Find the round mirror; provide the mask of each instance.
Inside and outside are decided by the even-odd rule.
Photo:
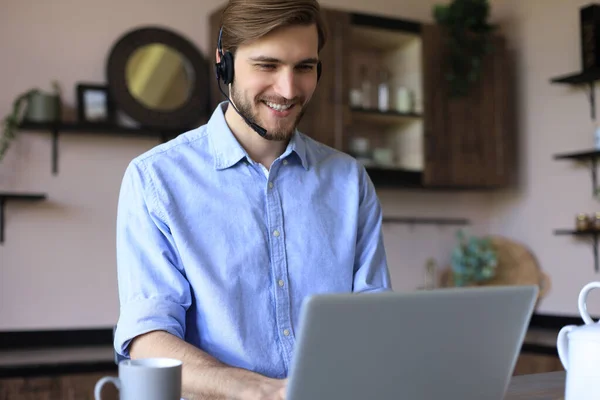
[[[135,99],[150,109],[165,111],[171,111],[180,107],[189,99],[194,80],[193,71],[184,56],[172,48],[161,43],[153,43],[141,47],[133,52],[126,64],[126,81],[128,90]]]
[[[111,97],[117,108],[144,127],[163,130],[182,130],[195,127],[206,121],[209,111],[209,64],[196,47],[188,40],[175,32],[160,27],[144,27],[127,32],[115,44],[111,50],[107,63],[107,82]]]

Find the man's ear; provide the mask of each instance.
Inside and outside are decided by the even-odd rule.
[[[219,63],[221,60],[220,54],[218,49],[215,50],[216,59],[216,63]]]

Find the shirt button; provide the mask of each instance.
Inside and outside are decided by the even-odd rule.
[[[271,182],[269,182],[268,186],[270,187],[268,188],[273,188],[274,184]]]
[[[283,332],[285,336],[289,336],[290,335],[290,331],[287,329],[286,328]]]
[[[283,165],[287,165],[288,163],[288,161],[287,160],[283,160]]]
[[[278,283],[280,287],[283,287],[284,285],[284,281],[283,280],[279,280]]]
[[[273,234],[275,237],[279,237],[280,233],[278,230],[275,230],[273,233]]]

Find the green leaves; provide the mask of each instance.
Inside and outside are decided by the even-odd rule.
[[[473,32],[489,32],[491,28],[487,21],[490,14],[490,8],[488,0],[454,0],[446,5],[434,5],[433,13],[436,21],[441,24],[450,27],[455,27],[464,30],[469,30]]]
[[[12,110],[3,120],[2,125],[2,134],[0,137],[0,161],[2,160],[11,143],[15,138],[16,132],[25,112],[25,107],[27,102],[31,96],[39,92],[39,89],[32,89],[18,96],[14,102]]]
[[[459,97],[467,95],[471,86],[480,79],[483,59],[492,49],[489,37],[494,28],[487,21],[489,17],[490,7],[487,0],[453,0],[449,5],[433,5],[433,15],[436,22],[445,28],[448,34],[447,42],[448,46],[447,57],[448,72],[446,78],[449,84],[449,92],[452,97]]]
[[[14,100],[11,112],[3,118],[0,134],[0,162],[1,162],[12,141],[15,139],[18,128],[26,112],[30,99],[34,96],[42,93],[41,89],[35,88],[27,91],[21,94]],[[61,89],[58,81],[54,80],[50,83],[53,89],[53,95],[56,97],[59,107],[62,103],[61,97],[62,99]],[[60,118],[60,110],[56,117],[56,118]]]
[[[481,282],[493,278],[495,274],[498,262],[496,253],[490,240],[486,238],[467,237],[461,229],[457,233],[458,245],[452,250],[451,261],[451,265],[453,272],[454,281],[456,286],[464,286],[473,283]]]

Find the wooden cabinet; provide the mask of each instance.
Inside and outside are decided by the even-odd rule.
[[[511,108],[511,81],[505,41],[500,35],[494,38],[495,51],[484,62],[483,76],[467,97],[458,99],[450,98],[446,91],[444,54],[446,50],[443,31],[436,25],[324,7],[323,11],[328,27],[328,40],[320,55],[323,66],[322,77],[299,127],[301,131],[325,144],[355,156],[363,162],[375,184],[381,186],[439,188],[494,188],[509,185],[514,165],[515,142]],[[212,52],[216,49],[221,13],[221,8],[210,17]],[[388,109],[379,109],[378,86],[384,78],[388,85]],[[219,93],[213,73],[211,92],[213,107],[225,98]],[[355,97],[366,86],[371,86],[368,99]],[[405,109],[406,92],[412,106]]]
[[[94,386],[99,379],[104,376],[114,376],[118,375],[113,371],[105,373],[88,373],[51,376],[6,378],[0,379],[0,400],[94,400]],[[112,384],[106,384],[102,391],[102,400],[118,400],[118,393]]]
[[[443,31],[439,26],[423,25],[424,105],[424,145],[425,162],[423,182],[425,186],[471,187],[499,187],[507,185],[510,181],[510,173],[513,168],[515,140],[511,114],[511,83],[505,39],[496,35],[492,42],[494,50],[484,61],[482,75],[478,82],[465,98],[451,98],[448,94],[445,76],[446,70],[444,36]]]

